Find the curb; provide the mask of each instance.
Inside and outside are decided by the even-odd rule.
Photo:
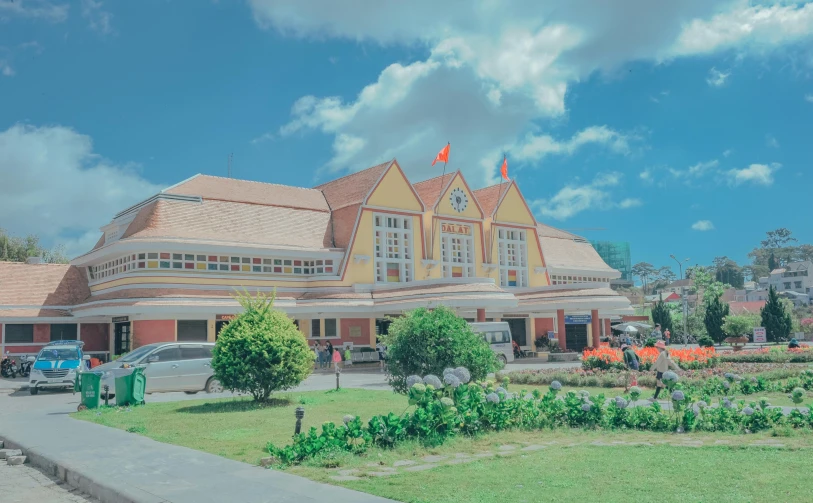
[[[65,462],[54,462],[36,449],[27,447],[7,437],[0,437],[5,442],[5,448],[20,449],[27,458],[27,463],[40,469],[48,475],[55,477],[69,486],[97,499],[103,503],[169,503],[169,501],[136,488],[128,486],[113,487],[106,483],[96,480],[79,465]]]

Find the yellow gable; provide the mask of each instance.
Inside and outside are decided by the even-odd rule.
[[[475,199],[464,180],[461,174],[457,172],[438,203],[436,216],[466,217],[476,219],[482,219],[483,215]],[[454,193],[454,201],[452,198]]]
[[[396,163],[393,163],[384,174],[378,185],[373,190],[366,201],[366,205],[412,211],[423,211],[421,203],[410,184],[401,170]]]
[[[534,217],[526,205],[516,186],[513,182],[495,213],[495,222],[512,223],[524,225],[535,226],[536,224]]]

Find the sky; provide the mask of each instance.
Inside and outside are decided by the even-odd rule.
[[[427,1],[147,0],[136,2],[102,0],[0,0],[0,228],[17,235],[37,233],[48,247],[62,242],[72,256],[89,250],[115,213],[195,174],[226,176],[230,154],[233,177],[307,187],[395,158],[414,183],[440,174],[443,168],[430,162],[447,142],[451,143],[449,170],[460,170],[474,189],[498,182],[502,156],[539,221],[592,239],[631,242],[632,260],[677,267],[669,254],[703,265],[724,254],[742,263],[768,230],[787,226],[801,242],[813,242],[810,213],[813,184],[810,135],[813,130],[813,3],[781,1],[691,0],[675,2],[579,0],[571,2],[468,0]]]

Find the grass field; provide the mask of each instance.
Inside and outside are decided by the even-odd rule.
[[[805,501],[812,487],[807,476],[813,469],[813,434],[794,431],[768,432],[756,435],[702,434],[683,435],[637,432],[561,430],[538,432],[507,431],[473,438],[456,438],[434,449],[410,441],[390,450],[372,448],[363,457],[342,453],[313,459],[288,471],[298,475],[407,502],[501,502],[569,501],[579,499],[659,501]],[[391,411],[398,413],[407,409],[406,398],[388,391],[344,389],[339,392],[310,392],[281,395],[268,406],[257,406],[245,399],[227,399],[156,403],[128,410],[115,408],[77,413],[75,417],[175,444],[254,464],[266,455],[265,443],[288,444],[295,425],[294,409],[301,404],[307,410],[302,430],[329,420],[339,423],[344,414],[359,414],[365,422],[371,415]],[[416,472],[391,468],[399,463],[425,464],[427,454],[445,458],[438,467]],[[613,397],[617,392],[603,388],[587,390]],[[350,470],[359,480],[336,480],[337,475],[348,474]],[[378,468],[396,473],[385,476],[371,476]],[[459,464],[444,465],[457,458],[468,458]],[[781,396],[768,395],[777,405]],[[628,445],[643,442],[650,445]]]

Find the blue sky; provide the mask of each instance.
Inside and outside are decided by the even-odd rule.
[[[307,186],[396,157],[414,182],[439,174],[430,161],[447,140],[452,143],[450,169],[460,169],[473,187],[495,182],[502,154],[540,221],[577,232],[589,238],[631,241],[633,260],[669,266],[671,252],[699,264],[723,254],[742,262],[768,229],[788,226],[804,243],[813,241],[809,213],[813,186],[809,140],[813,117],[813,5],[799,2],[684,1],[665,8],[643,0],[620,1],[612,8],[597,0],[564,5],[517,1],[503,7],[490,1],[414,2],[366,2],[192,1],[0,0],[0,226],[14,233],[37,232],[47,244],[62,242],[75,255],[95,244],[99,229],[119,210],[196,173],[226,175],[227,155],[234,153],[233,172],[238,178]]]

